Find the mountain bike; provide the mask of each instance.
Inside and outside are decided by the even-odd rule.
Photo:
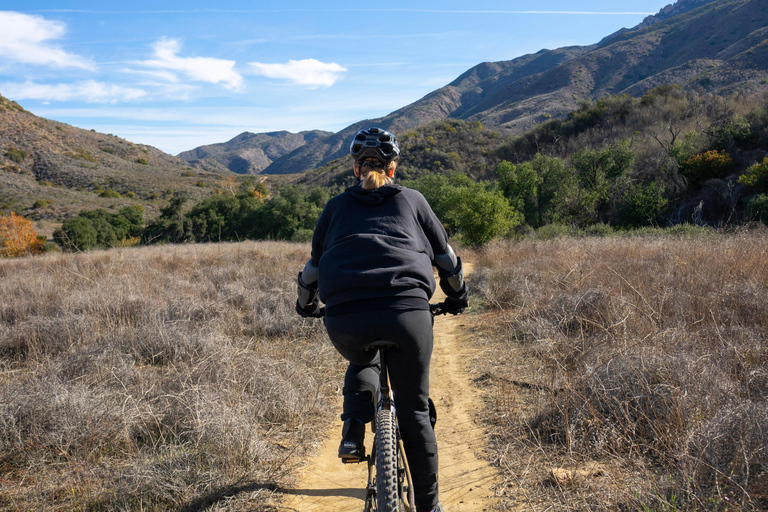
[[[397,421],[396,409],[389,382],[388,363],[388,350],[398,348],[398,344],[385,340],[379,340],[365,346],[363,350],[378,350],[381,368],[379,376],[380,384],[376,398],[376,414],[371,428],[374,434],[373,446],[370,455],[358,460],[342,462],[349,463],[368,462],[368,476],[364,512],[415,512],[415,508],[413,484],[409,467]],[[434,316],[446,313],[442,303],[430,304],[430,310]]]

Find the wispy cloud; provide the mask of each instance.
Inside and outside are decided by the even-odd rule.
[[[8,11],[0,11],[0,56],[13,62],[61,68],[79,68],[91,70],[95,70],[95,65],[83,57],[69,53],[50,42],[62,38],[66,32],[66,25],[61,22],[48,20],[43,17]]]
[[[16,100],[25,100],[29,99],[43,101],[81,101],[89,103],[102,103],[113,104],[119,102],[135,101],[144,98],[147,94],[144,90],[107,84],[91,80],[71,84],[42,84],[30,82],[20,83],[6,83],[0,84],[3,94]]]
[[[287,80],[300,85],[307,85],[314,88],[331,86],[341,78],[341,74],[347,71],[347,68],[335,63],[324,63],[315,59],[304,59],[302,60],[290,60],[286,63],[282,64],[277,63],[271,64],[256,62],[249,63],[250,68],[253,73],[271,78]]]
[[[190,79],[207,83],[220,84],[229,89],[239,91],[243,89],[243,77],[234,69],[236,61],[204,57],[183,57],[177,56],[181,49],[181,41],[174,39],[163,38],[154,45],[154,59],[139,61],[139,65],[166,72],[165,79],[172,81],[176,81],[172,72],[180,72]]]
[[[411,8],[338,8],[320,9],[202,9],[180,10],[96,10],[74,9],[42,9],[38,12],[75,13],[102,14],[112,14],[116,15],[127,14],[238,14],[263,13],[321,12],[400,12],[423,13],[454,14],[486,14],[490,15],[507,14],[517,15],[522,14],[546,15],[550,14],[599,15],[651,15],[657,13],[645,11],[578,11],[556,10],[463,10],[441,9]]]

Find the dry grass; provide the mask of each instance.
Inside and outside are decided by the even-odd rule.
[[[473,282],[476,295],[489,305],[477,325],[478,338],[487,346],[479,381],[488,393],[496,458],[506,477],[505,507],[521,504],[532,510],[763,510],[768,506],[768,242],[765,231],[696,237],[577,239],[497,244],[477,255]]]
[[[166,246],[0,261],[0,508],[7,510],[202,510],[215,504],[216,510],[269,510],[271,489],[288,482],[293,469],[335,409],[327,405],[344,367],[325,337],[321,322],[300,319],[293,311],[295,276],[309,255],[309,246],[285,243],[244,243],[236,244]]]

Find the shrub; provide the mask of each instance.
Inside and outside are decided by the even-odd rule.
[[[768,158],[765,158],[762,163],[757,163],[748,168],[746,173],[739,177],[738,182],[748,186],[755,190],[758,193],[768,193]]]
[[[748,203],[747,210],[747,215],[749,219],[758,220],[768,225],[768,194],[758,194],[753,196]]]
[[[143,158],[138,158],[136,161],[136,163],[143,165],[148,165],[148,161],[145,158],[141,157]]]
[[[702,185],[708,180],[718,178],[725,178],[734,169],[734,163],[729,154],[725,151],[712,150],[695,155],[684,162],[680,168],[680,172],[688,181],[690,187],[697,188]]]
[[[100,192],[98,196],[105,198],[121,198],[121,195],[116,191],[111,189],[107,189]]]
[[[16,163],[22,163],[28,154],[27,152],[11,147],[4,155],[11,160]]]
[[[665,190],[664,185],[658,182],[653,182],[647,185],[641,184],[635,184],[631,185],[618,207],[621,224],[630,227],[637,227],[650,224],[654,224],[666,207],[668,202],[664,194]]]
[[[67,220],[54,233],[54,239],[64,250],[77,251],[84,251],[96,248],[104,248],[133,245],[130,241],[141,234],[143,219],[143,207],[136,205],[122,208],[118,214],[113,214],[101,209],[82,212],[75,217]]]
[[[66,151],[64,154],[69,157],[82,160],[89,162],[96,162],[96,159],[89,153],[85,150],[81,148],[78,148],[74,151]]]
[[[23,217],[12,212],[7,216],[0,217],[0,257],[17,257],[42,252],[45,244],[45,240],[40,238],[35,231],[30,221]]]
[[[52,205],[53,201],[51,200],[38,200],[34,202],[32,207],[33,209],[46,208]]]
[[[549,240],[561,237],[570,236],[574,236],[578,234],[578,232],[574,227],[567,225],[556,223],[550,223],[535,230],[535,238],[541,240]]]
[[[437,216],[445,225],[450,234],[458,235],[462,242],[474,247],[480,246],[497,237],[502,237],[507,235],[524,220],[523,215],[514,208],[495,185],[474,182],[462,173],[454,173],[449,176],[439,175],[428,175],[406,184],[422,192]]]

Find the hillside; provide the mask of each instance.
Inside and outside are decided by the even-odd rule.
[[[62,220],[80,211],[95,208],[110,208],[136,204],[143,204],[149,215],[160,206],[160,201],[177,191],[194,198],[208,195],[210,188],[221,180],[221,175],[191,168],[184,160],[164,153],[154,147],[131,143],[118,137],[81,129],[59,122],[41,118],[25,110],[18,104],[0,96],[0,212],[11,210],[34,219]]]
[[[256,174],[260,172],[278,158],[314,140],[332,135],[329,131],[311,130],[295,134],[287,131],[283,131],[257,134],[245,132],[224,143],[201,146],[192,150],[180,153],[178,157],[196,167],[200,167],[207,170],[223,172],[229,171],[239,174]]]
[[[269,174],[295,173],[320,166],[345,154],[347,144],[354,132],[364,126],[376,125],[397,132],[410,129],[432,120],[450,118],[477,121],[506,133],[518,134],[549,118],[563,118],[578,107],[579,101],[624,93],[637,97],[658,85],[673,83],[683,87],[718,94],[739,91],[754,92],[768,88],[768,6],[760,0],[721,0],[705,3],[689,0],[679,2],[635,28],[619,32],[592,46],[545,50],[509,61],[481,64],[469,70],[450,84],[433,92],[416,102],[381,118],[360,121],[331,136],[314,141],[276,160],[262,172]]]

